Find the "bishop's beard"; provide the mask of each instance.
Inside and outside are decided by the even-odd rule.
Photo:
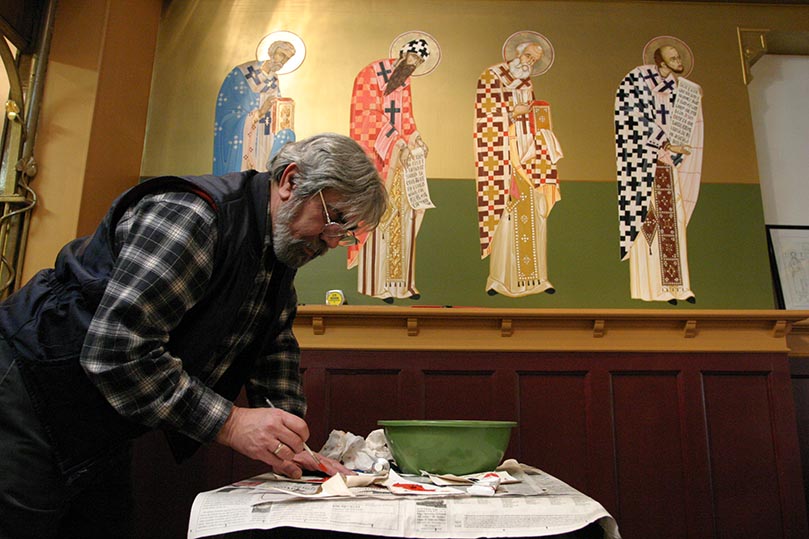
[[[521,79],[527,79],[531,76],[532,66],[521,62],[518,56],[508,63],[509,72],[513,77]]]
[[[401,60],[395,67],[385,87],[384,95],[388,95],[403,85],[407,79],[417,67],[416,65],[408,64]]]

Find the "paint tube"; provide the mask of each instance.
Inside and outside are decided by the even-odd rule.
[[[378,475],[387,475],[390,470],[390,462],[385,458],[381,457],[375,459],[371,469],[371,473]]]
[[[495,473],[488,473],[476,480],[474,485],[467,488],[467,493],[473,496],[493,496],[495,493],[501,481],[500,477]]]

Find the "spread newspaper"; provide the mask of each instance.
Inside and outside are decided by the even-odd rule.
[[[544,536],[573,532],[596,522],[603,528],[605,539],[620,539],[617,523],[599,503],[552,476],[537,469],[508,460],[494,472],[464,476],[401,476],[392,470],[379,475],[337,476],[331,478],[309,477],[293,480],[270,473],[261,475],[214,490],[198,494],[192,505],[187,538],[192,539],[245,530],[290,527],[393,537],[448,538]]]

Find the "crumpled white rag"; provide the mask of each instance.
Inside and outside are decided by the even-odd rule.
[[[324,456],[341,462],[349,469],[365,472],[371,472],[376,461],[381,458],[392,460],[392,455],[388,447],[383,428],[372,431],[365,439],[352,433],[339,430],[332,430],[327,440],[319,452]]]

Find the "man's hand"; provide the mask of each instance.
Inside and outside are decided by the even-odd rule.
[[[340,473],[344,475],[355,475],[357,473],[347,468],[341,463],[318,453],[317,456],[324,469],[319,468],[317,464],[309,453],[305,451],[295,456],[293,461],[305,469],[315,471],[321,471],[327,473],[331,476]]]
[[[308,426],[304,420],[294,415],[279,409],[263,408],[243,408],[234,406],[230,416],[216,437],[216,441],[250,458],[261,461],[271,466],[275,472],[297,479],[302,475],[301,466],[292,460],[304,450],[303,444],[309,437]]]

